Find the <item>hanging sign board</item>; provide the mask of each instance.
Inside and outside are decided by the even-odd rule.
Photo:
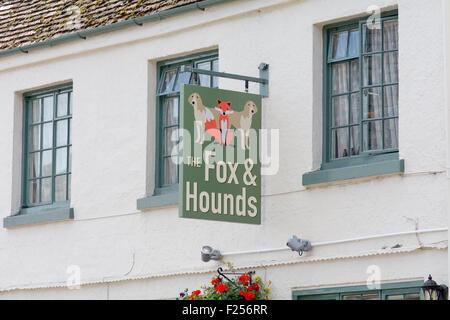
[[[189,85],[184,85],[181,91],[180,106],[181,119],[180,144],[179,169],[180,199],[179,213],[181,217],[253,224],[261,224],[261,167],[259,159],[259,134],[261,126],[261,96],[253,94]]]

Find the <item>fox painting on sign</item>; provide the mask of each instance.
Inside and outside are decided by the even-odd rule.
[[[184,85],[181,92],[181,128],[179,145],[182,157],[180,165],[180,217],[255,224],[261,224],[261,168],[259,156],[259,130],[261,126],[261,96],[247,93],[188,85]]]

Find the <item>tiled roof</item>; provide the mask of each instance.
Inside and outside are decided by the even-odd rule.
[[[10,49],[59,37],[65,34],[131,19],[202,1],[202,0],[96,0],[89,1],[85,0],[8,0],[4,1],[0,0],[0,51]]]

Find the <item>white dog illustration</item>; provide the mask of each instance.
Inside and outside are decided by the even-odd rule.
[[[245,105],[243,111],[239,112],[235,112],[229,116],[230,118],[231,125],[241,132],[243,139],[241,145],[242,149],[250,149],[249,144],[249,136],[252,120],[253,115],[257,112],[257,108],[256,104],[252,101],[248,101]]]
[[[200,96],[198,93],[193,93],[188,97],[188,102],[193,106],[194,110],[195,126],[197,134],[197,139],[196,137],[195,143],[203,144],[205,136],[205,125],[206,119],[214,119],[218,120],[220,114],[215,109],[206,107],[204,105]]]

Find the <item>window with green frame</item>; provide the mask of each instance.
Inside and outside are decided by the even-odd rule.
[[[71,126],[73,106],[73,94],[71,85],[36,93],[24,95],[24,161],[22,206],[26,208],[41,207],[46,205],[61,204],[68,204],[70,199],[71,169],[72,140],[71,135]]]
[[[421,287],[423,285],[423,281],[408,281],[410,282],[391,283],[381,284],[379,289],[370,289],[366,286],[358,286],[338,287],[317,289],[305,290],[295,290],[293,293],[293,299],[296,300],[423,300],[424,296]]]
[[[157,189],[156,193],[166,190],[170,190],[178,184],[178,167],[176,163],[171,158],[177,155],[176,146],[178,142],[177,130],[179,127],[180,89],[183,84],[196,84],[208,87],[218,87],[217,77],[205,75],[193,74],[182,70],[182,66],[189,66],[200,69],[218,71],[218,55],[216,51],[179,59],[159,63],[158,70],[157,103],[158,107],[157,122],[157,138],[158,142],[157,147],[157,164],[156,181]]]
[[[360,164],[361,160],[368,157],[381,159],[392,158],[388,156],[398,156],[398,19],[396,14],[382,16],[379,22],[368,24],[367,18],[325,28],[325,55],[324,64],[325,75],[324,92],[325,96],[324,105],[324,136],[323,169],[352,165],[353,163]]]

